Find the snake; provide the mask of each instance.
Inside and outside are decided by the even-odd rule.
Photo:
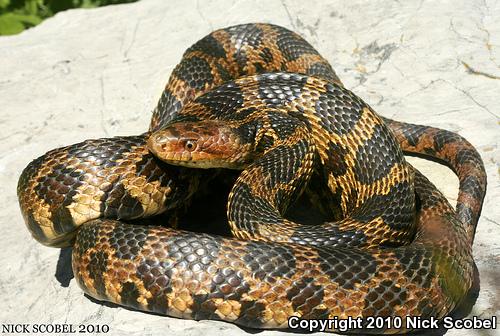
[[[259,22],[228,27],[212,32],[188,48],[173,71],[153,113],[149,130],[140,135],[93,139],[49,151],[27,165],[20,175],[17,190],[20,208],[30,234],[43,245],[54,247],[72,246],[72,266],[75,279],[83,291],[94,298],[145,311],[182,318],[221,320],[252,328],[289,328],[288,319],[333,319],[418,316],[424,318],[448,316],[462,301],[473,283],[472,244],[486,189],[486,173],[479,153],[464,137],[446,130],[396,121],[378,115],[370,106],[344,86],[327,60],[299,35],[283,27]],[[227,167],[239,173],[228,197],[227,214],[233,237],[181,230],[159,223],[147,225],[140,220],[162,214],[175,217],[179,209],[188,204],[216,173],[224,174]],[[459,192],[455,209],[428,179],[404,159],[410,153],[438,160],[452,168],[459,178]],[[330,221],[308,226],[285,218],[286,212],[303,193],[310,193],[330,211]],[[341,330],[353,333],[401,333],[410,327],[390,325],[369,329],[366,324],[360,329]]]

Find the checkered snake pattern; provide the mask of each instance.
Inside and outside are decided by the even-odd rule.
[[[304,38],[282,27],[269,24],[244,24],[214,31],[190,47],[172,73],[153,115],[149,130],[142,135],[89,140],[53,150],[32,161],[22,172],[18,185],[18,199],[27,226],[33,237],[43,244],[56,247],[73,246],[72,265],[76,281],[91,297],[138,309],[182,318],[222,320],[253,328],[286,328],[288,318],[317,319],[378,316],[391,317],[445,317],[459,304],[472,285],[472,243],[486,188],[486,174],[479,154],[469,142],[457,134],[445,130],[395,121],[379,116],[368,104],[344,87],[328,62]],[[162,161],[166,133],[196,166],[196,149],[205,144],[241,171],[228,196],[227,215],[233,238],[185,231],[164,226],[133,224],[137,220],[175,211],[190,201],[214,170],[183,167]],[[413,153],[439,160],[451,167],[459,177],[459,192],[456,210],[427,178],[405,161],[404,153]],[[318,225],[301,224],[283,217],[287,210],[304,191],[330,212],[332,220]],[[354,332],[396,333],[406,331],[401,329],[350,330]],[[321,192],[307,185],[313,180],[322,185]],[[200,141],[194,148],[190,140]]]

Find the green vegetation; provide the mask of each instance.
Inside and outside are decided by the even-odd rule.
[[[138,0],[0,0],[0,35],[11,35],[16,34],[28,28],[35,26],[47,18],[52,16],[58,12],[73,8],[91,8],[114,4],[134,2]]]

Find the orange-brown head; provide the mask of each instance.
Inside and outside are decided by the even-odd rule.
[[[206,121],[190,122],[180,122],[169,125],[168,127],[152,133],[149,138],[147,144],[150,151],[161,160],[170,164],[195,168],[223,168],[242,169],[249,163],[252,158],[251,149],[251,144],[243,142],[236,129],[221,121],[207,120]]]

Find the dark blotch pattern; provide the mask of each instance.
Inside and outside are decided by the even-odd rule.
[[[142,206],[138,199],[135,198],[130,195],[122,184],[118,182],[113,188],[110,192],[105,194],[101,204],[101,210],[105,218],[120,219],[131,219],[139,217],[143,212]]]
[[[338,283],[341,288],[351,290],[355,289],[355,284],[364,284],[368,282],[376,275],[377,263],[376,259],[370,254],[367,252],[353,250],[341,249],[341,248],[333,250],[318,248],[318,253],[320,257],[319,264],[321,268],[330,278],[334,282]]]
[[[42,167],[45,163],[45,158],[50,155],[50,151],[49,153],[39,157],[28,164],[23,170],[20,176],[17,187],[17,191],[18,195],[24,192],[29,187],[30,183],[33,183],[32,180],[36,174]]]
[[[342,147],[337,144],[330,141],[328,144],[327,159],[324,163],[326,167],[331,173],[334,176],[340,176],[345,174],[347,170],[347,164],[345,161],[346,154],[348,153],[348,150]]]
[[[250,287],[244,280],[240,273],[236,269],[232,267],[225,267],[220,269],[213,277],[212,282],[211,294],[208,298],[223,298],[226,300],[233,300],[238,301],[242,298],[243,294],[248,293]]]
[[[266,182],[270,190],[279,183],[289,184],[293,179],[297,177],[297,173],[303,163],[308,150],[309,144],[307,140],[303,139],[298,141],[294,144],[289,146],[277,146],[268,151],[263,157],[256,161],[255,165],[263,168],[264,174],[269,174],[270,178]]]
[[[313,127],[305,112],[304,108],[299,105],[297,105],[296,108],[297,110],[286,111],[288,115],[301,121],[308,129],[308,130],[312,130],[314,128]]]
[[[193,295],[192,318],[196,320],[211,319],[217,320],[221,318],[214,312],[218,309],[217,308],[216,304],[208,299],[210,295],[206,294]]]
[[[297,128],[301,126],[301,123],[297,119],[290,116],[281,112],[268,112],[267,117],[271,124],[271,128],[275,130],[277,135],[279,139],[284,140],[291,137],[293,135]]]
[[[157,109],[154,113],[160,116],[160,120],[158,126],[154,130],[159,129],[168,123],[181,109],[183,105],[177,98],[169,89],[165,89],[162,94],[158,103]]]
[[[263,31],[258,27],[254,25],[250,24],[245,24],[243,25],[239,25],[228,28],[226,30],[230,35],[232,40],[234,41],[234,45],[238,48],[238,50],[247,44],[253,48],[257,48],[261,44],[263,36]]]
[[[357,150],[354,171],[357,179],[362,183],[367,184],[371,184],[387,175],[395,164],[405,162],[400,148],[385,125],[375,125],[374,127],[372,136],[363,143]]]
[[[238,74],[242,76],[244,76],[248,75],[248,66],[247,68],[248,60],[247,53],[245,49],[239,48],[233,55],[234,59],[235,59],[238,70]]]
[[[115,256],[120,259],[132,260],[138,256],[143,246],[146,241],[147,235],[147,231],[145,227],[139,226],[133,226],[129,225],[125,226],[116,225],[113,231],[109,240],[110,245],[115,251]]]
[[[318,226],[313,226],[303,225],[295,230],[294,234],[290,238],[292,242],[303,245],[321,246],[332,248],[359,247],[366,243],[366,236],[361,230],[347,230],[339,228],[339,226],[335,224],[326,224]]]
[[[217,71],[222,81],[226,82],[231,80],[234,79],[229,70],[225,68],[220,64],[216,64]]]
[[[380,216],[381,216],[385,224],[389,226],[392,229],[400,231],[410,231],[413,223],[414,210],[415,202],[413,189],[408,182],[402,182],[393,186],[387,195],[377,194],[373,195],[364,202],[361,207],[353,212],[352,218],[361,222],[366,223]]]
[[[237,110],[242,107],[244,98],[241,90],[234,82],[230,82],[222,86],[201,96],[194,101],[207,107],[208,107],[216,118],[224,119],[229,117]]]
[[[255,147],[255,151],[259,153],[261,153],[268,149],[274,145],[274,139],[272,136],[268,135],[263,135],[265,136],[262,136]]]
[[[94,288],[99,298],[106,298],[106,289],[104,279],[104,273],[106,272],[107,266],[108,254],[103,251],[97,251],[90,254],[90,261],[88,267],[88,272],[90,276],[94,282]]]
[[[379,285],[375,287],[371,287],[368,292],[365,299],[365,306],[371,308],[369,311],[370,316],[383,317],[394,316],[394,308],[402,305],[406,301],[407,293],[405,289],[391,280],[387,279],[381,281]],[[368,318],[368,315],[363,316]]]
[[[438,132],[434,135],[435,149],[438,152],[442,150],[445,145],[449,143],[458,142],[461,140],[461,136],[455,133],[450,132],[445,130],[438,130]]]
[[[170,287],[172,274],[172,270],[176,265],[170,261],[160,261],[156,259],[145,259],[137,268],[137,277],[142,280],[146,289],[151,292],[152,297],[148,299],[148,307],[151,311],[163,314],[168,313],[168,303],[166,297],[173,289]]]
[[[462,182],[462,185],[461,192],[466,193],[475,199],[482,199],[482,198],[484,194],[484,189],[480,187],[481,183],[476,176],[472,175],[465,177]]]
[[[213,76],[211,73],[211,68],[209,64],[205,60],[197,56],[193,56],[185,59],[174,69],[173,74],[188,84],[191,88],[195,89],[202,90],[213,82]]]
[[[83,255],[85,251],[89,250],[95,247],[98,240],[99,232],[100,228],[99,225],[91,225],[92,222],[85,224],[79,232],[78,239],[79,237],[79,244],[77,245],[78,249],[77,248],[78,255]]]
[[[257,131],[261,126],[261,121],[259,120],[251,120],[250,122],[244,123],[243,123],[236,128],[234,130],[236,134],[238,134],[240,141],[244,144],[250,143],[254,143]]]
[[[264,74],[259,77],[258,98],[262,100],[267,106],[276,108],[284,106],[296,99],[299,98],[304,87],[307,77],[294,74]]]
[[[334,84],[327,84],[326,88],[327,92],[320,95],[316,103],[316,110],[320,118],[321,126],[330,132],[340,135],[344,135],[350,132],[357,123],[363,112],[363,108],[368,107],[360,99],[349,91],[338,85]]]
[[[245,253],[243,256],[243,260],[247,266],[253,273],[256,278],[274,283],[277,278],[286,277],[284,278],[292,277],[296,271],[296,263],[293,251],[294,251],[293,247],[275,244],[266,244],[255,242],[250,242],[245,248]]]
[[[150,154],[147,154],[142,156],[141,160],[135,163],[135,168],[136,176],[145,176],[147,183],[158,182],[162,187],[173,186],[175,181],[181,179],[181,169],[166,164]]]
[[[43,243],[46,243],[48,238],[43,231],[40,226],[40,223],[37,222],[34,217],[32,213],[28,213],[25,219],[28,229],[35,238],[39,241]]]
[[[175,260],[176,266],[181,268],[188,269],[194,272],[205,270],[209,265],[213,264],[218,256],[218,252],[220,248],[220,244],[221,238],[212,236],[191,233],[176,237],[170,238],[168,253],[169,257]]]
[[[63,206],[52,211],[51,221],[54,223],[53,227],[55,232],[58,234],[63,235],[74,230],[75,228],[74,222],[72,218],[71,214],[68,208]]]
[[[73,197],[76,193],[79,187],[85,183],[81,181],[84,177],[85,171],[81,170],[70,169],[62,164],[59,164],[53,167],[52,171],[48,174],[39,178],[35,190],[37,196],[51,206],[52,209],[63,206],[67,206],[73,202]]]
[[[262,59],[265,63],[270,63],[274,60],[272,51],[268,48],[263,48],[261,52],[260,51],[260,55]]]
[[[424,288],[430,288],[431,284],[431,280],[435,277],[435,260],[431,259],[435,255],[431,248],[427,249],[422,247],[409,247],[405,248],[396,249],[394,253],[399,263],[405,266],[403,274],[408,278],[410,282]]]
[[[280,33],[277,38],[277,45],[279,49],[287,61],[293,61],[305,54],[318,54],[316,50],[308,43],[298,35],[284,28],[280,28]]]
[[[137,306],[138,304],[137,298],[138,299],[140,295],[140,293],[136,285],[132,282],[127,282],[122,285],[121,298],[121,303],[127,306]]]
[[[243,120],[248,117],[252,114],[256,112],[258,110],[254,107],[243,107],[245,108],[241,108],[234,112],[233,119],[234,120]],[[260,125],[261,124],[260,120],[254,120],[255,123]]]
[[[420,127],[416,126],[412,131],[413,132],[403,132],[405,138],[410,146],[417,146],[420,140],[420,137],[426,133],[426,127]]]
[[[307,69],[306,74],[313,76],[316,76],[324,79],[329,82],[338,82],[340,81],[334,71],[330,64],[321,62],[319,62],[312,65]]]
[[[186,51],[185,55],[189,54],[196,51],[201,52],[208,55],[212,57],[226,59],[226,52],[223,47],[220,43],[215,37],[211,35],[207,35],[192,46]]]
[[[111,167],[116,165],[116,161],[123,158],[125,153],[129,153],[133,151],[132,147],[137,146],[144,146],[146,142],[144,136],[128,136],[126,137],[105,138],[101,139],[89,140],[67,147],[68,158],[76,158],[83,162],[92,163],[92,166],[96,166]]]
[[[255,225],[272,224],[282,224],[283,220],[279,212],[267,201],[255,195],[253,195],[249,187],[245,184],[240,183],[235,185],[232,190],[233,194],[232,207],[233,211],[231,211],[229,219],[241,226],[241,228],[251,232],[253,232]]]
[[[292,302],[292,307],[297,311],[302,311],[302,318],[311,318],[317,316],[309,316],[315,307],[319,305],[322,301],[324,296],[324,291],[323,287],[314,283],[315,279],[308,277],[300,279],[294,282],[290,288],[286,291],[287,299]]]
[[[240,316],[235,322],[239,324],[255,328],[261,327],[263,324],[263,314],[266,309],[265,304],[261,302],[251,301],[241,301]]]

